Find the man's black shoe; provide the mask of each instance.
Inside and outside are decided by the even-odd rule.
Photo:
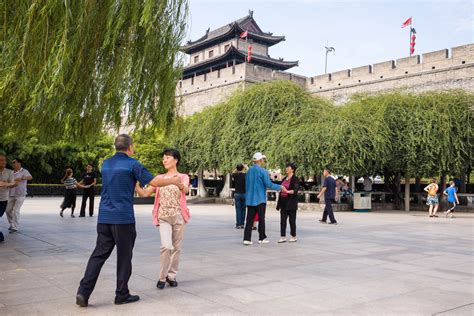
[[[78,216],[81,218],[82,217],[86,217],[83,215]]]
[[[157,284],[157,288],[159,289],[163,289],[165,286],[166,282],[163,282],[159,280]]]
[[[115,304],[118,305],[132,303],[136,302],[140,299],[138,295],[130,295],[125,299],[124,299],[116,297],[115,300]]]
[[[172,287],[176,287],[178,286],[178,282],[176,280],[172,280],[167,277],[166,280],[167,283]]]
[[[322,223],[326,224],[327,222],[323,220],[319,220],[320,223]]]
[[[80,306],[81,307],[87,307],[88,305],[88,299],[87,299],[81,294],[77,294],[76,297],[76,304]]]

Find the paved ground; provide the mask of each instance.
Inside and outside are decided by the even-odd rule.
[[[460,214],[456,219],[428,218],[425,213],[337,213],[338,226],[317,224],[320,213],[302,212],[298,215],[298,242],[294,244],[276,244],[279,234],[279,214],[275,211],[269,212],[268,234],[272,244],[243,247],[242,242],[242,231],[233,228],[234,215],[232,206],[216,205],[192,206],[192,219],[187,228],[178,288],[156,289],[159,260],[159,233],[150,223],[150,206],[137,206],[137,226],[138,236],[135,248],[133,274],[129,285],[132,292],[141,295],[141,302],[123,306],[113,306],[115,279],[115,252],[105,266],[87,309],[74,306],[74,295],[95,241],[95,218],[60,218],[56,212],[60,199],[38,199],[27,199],[21,219],[22,229],[20,233],[8,235],[6,242],[0,245],[0,315],[28,315],[32,314],[59,315],[90,313],[97,315],[128,314],[144,315],[159,314],[205,314],[228,315],[234,314],[275,315],[301,314],[356,315],[472,315],[474,311],[474,255],[474,218],[472,214]],[[5,233],[7,226],[3,217],[0,227]]]

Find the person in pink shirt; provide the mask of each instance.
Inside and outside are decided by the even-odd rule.
[[[165,149],[163,152],[163,164],[167,173],[157,176],[166,179],[174,177],[179,177],[181,181],[181,185],[170,185],[158,188],[150,186],[144,189],[137,185],[136,190],[140,196],[149,196],[155,192],[155,200],[153,210],[153,224],[159,228],[161,240],[160,257],[160,273],[157,288],[163,289],[167,283],[172,287],[178,286],[176,279],[184,234],[184,229],[185,225],[189,220],[190,214],[186,204],[186,195],[189,190],[189,178],[187,174],[182,174],[177,171],[177,167],[181,158],[179,151],[175,149]]]

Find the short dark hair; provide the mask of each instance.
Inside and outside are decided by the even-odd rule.
[[[286,167],[291,167],[294,173],[296,171],[297,167],[298,166],[294,163],[288,163],[287,162]]]
[[[133,138],[126,134],[120,134],[115,138],[115,142],[114,143],[116,151],[126,151],[133,143]]]
[[[167,148],[162,152],[162,156],[166,155],[167,156],[171,156],[175,159],[177,160],[177,164],[178,166],[181,160],[181,156],[180,153],[177,149],[171,148]]]
[[[6,158],[7,156],[5,152],[1,150],[0,151],[0,156],[1,156]]]
[[[16,161],[21,164],[23,163],[21,159],[19,158],[15,158],[12,160]]]
[[[323,169],[330,173],[332,173],[332,171],[330,167],[327,166]]]
[[[244,168],[243,164],[238,164],[236,168],[238,172],[239,171],[242,171]]]

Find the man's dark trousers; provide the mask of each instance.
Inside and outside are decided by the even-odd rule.
[[[267,238],[265,231],[265,221],[266,205],[267,204],[263,203],[256,206],[247,206],[247,214],[245,227],[244,234],[244,240],[251,241],[251,237],[253,224],[257,212],[259,217],[258,228],[259,236],[259,240],[263,240]]]
[[[335,219],[332,207],[333,199],[325,199],[325,206],[322,219],[324,222],[325,220],[326,222],[328,215],[331,223],[336,223],[336,219]]]
[[[88,197],[89,199],[89,215],[93,217],[94,209],[94,203],[95,191],[94,187],[90,187],[92,188],[87,188],[83,189],[82,201],[80,213],[80,216],[83,217],[85,216],[85,210]]]
[[[99,224],[97,226],[97,239],[96,246],[88,262],[84,277],[79,284],[78,294],[82,294],[87,300],[93,291],[103,265],[109,257],[115,246],[117,246],[117,274],[116,297],[123,300],[129,296],[128,282],[132,271],[132,259],[133,249],[136,237],[135,223],[131,224]]]

